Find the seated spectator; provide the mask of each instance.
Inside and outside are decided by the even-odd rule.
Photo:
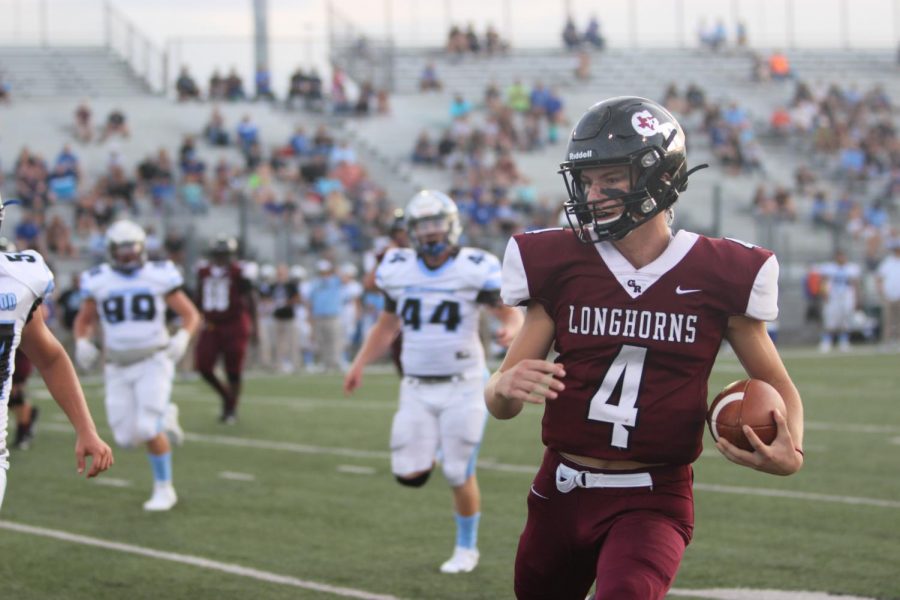
[[[11,101],[11,87],[9,83],[0,75],[0,102],[7,104]]]
[[[328,159],[329,166],[332,168],[340,162],[345,162],[349,164],[357,164],[357,156],[355,151],[346,140],[342,140],[331,148]]]
[[[60,201],[68,202],[73,200],[77,197],[78,185],[78,180],[77,169],[70,168],[64,163],[57,162],[49,176],[47,181],[48,193],[50,201],[54,203]]]
[[[226,90],[226,80],[220,74],[218,69],[215,69],[212,74],[209,81],[209,87],[208,96],[209,100],[223,100],[227,99]]]
[[[580,45],[582,40],[580,39],[573,19],[570,15],[566,21],[562,34],[562,38],[566,49],[571,51],[577,49]]]
[[[41,241],[41,236],[42,226],[41,217],[33,211],[29,210],[23,213],[22,218],[15,228],[16,247],[23,250],[30,249],[44,253]]]
[[[131,135],[126,121],[126,117],[123,111],[119,109],[113,109],[108,116],[99,140],[101,143],[113,135],[118,135],[127,138]]]
[[[493,25],[489,24],[486,31],[485,38],[485,50],[488,56],[502,53],[507,50],[507,44],[502,39]]]
[[[546,117],[548,124],[548,142],[552,144],[557,142],[559,138],[559,128],[565,123],[565,117],[563,113],[564,105],[561,95],[557,88],[550,88],[544,104]]]
[[[256,69],[255,76],[256,99],[274,100],[274,95],[271,86],[271,74],[268,68],[264,65],[258,65]]]
[[[822,227],[831,228],[835,226],[835,217],[824,192],[820,190],[813,195],[811,207],[810,216],[813,225]]]
[[[789,136],[792,130],[791,115],[785,106],[778,106],[772,113],[770,120],[770,124],[771,132],[776,136],[780,138],[785,138]]]
[[[310,141],[304,127],[302,125],[298,125],[288,141],[288,146],[294,156],[301,157],[308,155],[311,151],[311,146]]]
[[[55,214],[51,219],[46,229],[47,248],[50,253],[63,257],[69,258],[77,256],[77,250],[72,242],[72,232],[70,227],[64,222],[59,214]]]
[[[590,20],[584,35],[584,40],[593,46],[594,49],[602,51],[605,47],[605,38],[601,35],[599,21],[596,16],[592,16]]]
[[[467,27],[466,34],[465,32],[467,50],[473,54],[479,54],[481,50],[481,43],[474,29],[474,25],[470,22]]]
[[[198,100],[200,97],[200,91],[195,81],[190,75],[186,66],[183,66],[176,81],[176,88],[177,98],[179,102],[190,100]]]
[[[458,57],[468,52],[468,41],[464,33],[460,30],[458,26],[453,25],[448,33],[446,49],[447,53],[453,56]]]
[[[376,93],[376,112],[380,115],[388,115],[391,113],[390,104],[390,97],[386,88],[379,88]]]
[[[227,100],[232,101],[244,100],[246,96],[243,85],[243,81],[233,66],[230,72],[224,82],[224,95]]]
[[[213,177],[210,188],[210,199],[212,203],[217,205],[231,203],[236,189],[235,175],[234,170],[224,157],[219,159],[215,167]]]
[[[431,165],[436,163],[438,158],[437,149],[431,139],[427,131],[423,130],[417,138],[414,148],[412,152],[411,159],[414,164],[427,165]]]
[[[442,84],[437,74],[436,68],[433,62],[428,62],[423,69],[419,79],[419,87],[420,91],[428,91],[432,90],[439,91],[442,89]]]
[[[580,81],[586,81],[590,79],[591,75],[591,56],[589,52],[583,49],[578,51],[577,59],[577,63],[575,71],[575,77]]]
[[[74,127],[76,140],[82,143],[89,143],[93,136],[93,131],[91,121],[91,110],[86,101],[82,101],[75,110],[75,122]]]
[[[236,130],[236,138],[242,152],[246,155],[249,151],[252,145],[259,141],[259,129],[257,125],[253,123],[249,114],[245,114],[239,123]]]
[[[203,131],[203,135],[207,142],[214,146],[225,146],[229,145],[230,137],[226,127],[224,118],[219,109],[214,107],[209,120]]]
[[[368,115],[370,111],[370,105],[374,95],[374,89],[370,81],[364,81],[359,87],[359,89],[357,101],[354,106],[354,111],[356,115],[363,116]]]
[[[768,60],[769,75],[771,79],[778,81],[786,80],[793,77],[788,57],[784,53],[778,50],[771,54]]]
[[[793,198],[789,190],[780,186],[775,190],[774,199],[776,215],[780,220],[787,221],[795,221],[797,212]]]
[[[286,100],[286,108],[289,110],[293,109],[295,99],[304,100],[310,92],[310,78],[307,76],[302,68],[298,67],[291,75],[289,80],[288,93]]]
[[[506,90],[506,106],[519,113],[525,113],[529,111],[531,107],[529,91],[517,77],[510,86]]]
[[[746,23],[742,20],[739,20],[736,26],[735,41],[737,48],[746,48],[748,40]]]
[[[453,120],[467,117],[472,110],[472,106],[460,93],[455,94],[450,107],[450,115]]]

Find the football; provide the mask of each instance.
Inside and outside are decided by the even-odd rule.
[[[742,425],[749,425],[765,444],[770,444],[777,435],[777,427],[772,414],[772,410],[779,410],[782,415],[786,415],[786,406],[779,392],[769,384],[764,381],[756,379],[744,379],[729,384],[716,396],[708,410],[707,419],[711,434],[717,442],[721,436],[742,450],[754,451],[742,430]]]

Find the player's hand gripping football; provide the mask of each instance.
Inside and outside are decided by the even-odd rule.
[[[519,362],[513,367],[503,372],[497,382],[495,389],[498,394],[505,398],[538,404],[542,404],[547,400],[552,400],[558,398],[558,393],[564,390],[565,386],[560,379],[566,375],[563,365],[540,359],[526,359]]]
[[[723,438],[719,439],[716,444],[717,449],[729,460],[737,464],[775,475],[789,475],[798,471],[803,466],[803,455],[797,450],[784,416],[777,410],[772,413],[777,426],[777,435],[770,445],[764,444],[749,425],[744,425],[742,431],[754,449],[753,453],[738,448]]]
[[[77,465],[77,472],[80,474],[84,472],[86,467],[86,457],[92,457],[90,468],[87,473],[87,477],[91,478],[108,469],[113,465],[114,461],[112,449],[93,431],[77,435],[75,450]]]

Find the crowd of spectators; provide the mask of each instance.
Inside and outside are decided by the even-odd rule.
[[[447,54],[452,58],[460,58],[466,56],[492,56],[504,53],[510,48],[507,41],[502,39],[495,27],[491,24],[488,25],[482,38],[478,35],[473,24],[469,23],[464,30],[457,25],[452,25],[447,35],[447,41],[445,47]]]
[[[572,16],[567,17],[562,33],[563,46],[570,51],[589,49],[600,51],[604,50],[606,46],[606,40],[601,31],[600,22],[596,15],[592,15],[583,33],[579,31]]]

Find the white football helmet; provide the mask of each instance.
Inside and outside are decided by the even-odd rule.
[[[433,256],[441,255],[445,251],[457,245],[462,232],[457,205],[449,196],[442,192],[434,190],[423,190],[414,196],[408,204],[404,212],[408,234],[412,245],[419,254]]]
[[[130,220],[121,220],[114,223],[106,232],[108,252],[110,263],[114,269],[126,273],[131,273],[143,266],[147,259],[146,242],[146,234],[140,226]]]
[[[263,264],[259,270],[259,274],[261,281],[267,283],[271,283],[275,281],[276,277],[277,271],[275,266],[271,264]]]

